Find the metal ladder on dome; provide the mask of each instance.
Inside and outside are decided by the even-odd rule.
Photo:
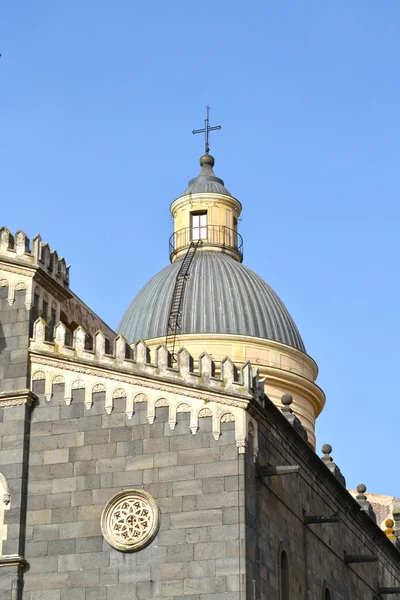
[[[168,313],[167,327],[165,344],[168,350],[170,350],[172,357],[172,362],[176,361],[175,351],[176,337],[181,327],[181,312],[187,278],[190,274],[190,267],[197,249],[202,242],[202,240],[197,240],[191,242],[180,267],[176,278],[173,292]]]

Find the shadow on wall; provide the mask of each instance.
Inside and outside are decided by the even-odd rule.
[[[6,348],[6,340],[4,335],[4,331],[2,327],[1,320],[0,322],[0,355]]]

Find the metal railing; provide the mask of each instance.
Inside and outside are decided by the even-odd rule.
[[[200,229],[200,237],[204,247],[209,245],[236,250],[242,259],[243,255],[243,241],[242,237],[237,231],[221,225],[210,225]],[[195,240],[193,237],[193,229],[189,227],[177,231],[172,234],[169,240],[169,252],[171,257],[180,250],[189,246],[191,242],[199,240],[199,235]]]

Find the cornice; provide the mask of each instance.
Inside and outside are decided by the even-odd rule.
[[[171,203],[170,208],[171,213],[173,216],[173,211],[179,209],[183,206],[193,204],[201,204],[220,203],[232,205],[236,207],[240,213],[242,209],[242,205],[240,201],[234,197],[216,193],[206,192],[198,192],[196,193],[183,195],[177,198]]]
[[[23,389],[21,390],[0,392],[0,408],[7,407],[23,406],[25,405],[30,407],[37,398],[37,397],[31,390],[27,389]]]

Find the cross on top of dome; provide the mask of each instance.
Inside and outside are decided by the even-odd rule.
[[[220,125],[216,126],[209,126],[209,115],[210,107],[208,104],[206,107],[206,118],[204,121],[205,125],[204,128],[192,131],[192,134],[205,133],[205,153],[208,154],[210,150],[209,143],[209,132],[215,130],[219,130],[222,128]]]

